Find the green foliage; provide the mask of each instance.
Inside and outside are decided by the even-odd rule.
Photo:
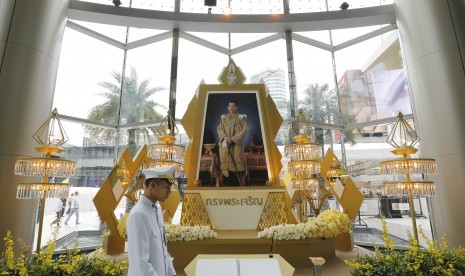
[[[121,74],[116,72],[111,73],[114,82],[105,81],[99,82],[98,85],[103,88],[103,92],[99,93],[107,100],[104,103],[94,106],[88,116],[88,120],[105,123],[112,125],[137,123],[142,122],[160,121],[164,116],[155,111],[155,107],[162,105],[148,98],[164,88],[160,87],[150,87],[150,79],[140,81],[136,69],[132,68],[128,74],[124,76],[123,87],[123,91],[121,103],[121,118],[118,123],[118,112],[120,104],[120,92]],[[85,131],[93,138],[101,136],[106,140],[110,140],[115,138],[115,131],[91,126],[86,126]],[[149,133],[156,133],[152,127],[145,129],[132,129],[128,130],[130,151],[134,154],[136,149],[131,148],[131,145],[135,143],[135,138],[137,134],[143,134],[148,137]]]
[[[11,233],[12,232],[8,231],[4,238],[5,246],[5,252],[2,253],[0,259],[0,275],[32,275],[36,276],[89,275],[93,275],[97,276],[104,275],[127,275],[127,270],[128,266],[127,259],[119,262],[111,259],[101,253],[101,250],[97,250],[91,255],[80,254],[78,250],[69,251],[54,258],[53,254],[56,244],[53,239],[47,244],[46,248],[36,255],[30,256],[23,254],[16,258],[14,255],[14,244]],[[30,251],[22,244],[23,251]]]
[[[345,125],[355,123],[355,116],[340,116],[337,94],[334,90],[330,90],[328,84],[310,84],[304,91],[304,99],[299,103],[299,107],[302,108],[307,118],[316,123],[338,124]],[[324,137],[329,138],[332,133],[328,130],[324,130],[323,128],[315,127],[316,142],[320,144],[324,144]],[[356,141],[352,129],[343,130],[344,141],[352,146],[356,144]]]
[[[405,251],[395,250],[392,242],[388,237],[386,223],[383,219],[383,228],[384,240],[386,244],[386,249],[380,249],[375,247],[375,255],[370,255],[358,256],[352,261],[345,261],[348,265],[352,267],[351,274],[355,276],[370,275],[374,276],[379,275],[414,276],[425,275],[423,276],[446,275],[465,275],[465,249],[461,246],[448,250],[445,236],[439,245],[436,241],[428,240],[424,233],[421,233],[427,241],[428,246],[425,250],[420,248],[416,239],[409,235],[409,249]]]

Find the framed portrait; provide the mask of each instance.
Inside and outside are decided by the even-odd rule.
[[[191,141],[186,153],[185,171],[188,177],[188,186],[240,186],[254,186],[279,185],[279,172],[281,168],[281,155],[274,141],[275,136],[282,122],[281,118],[272,99],[266,92],[264,84],[244,84],[235,86],[221,85],[203,85],[199,86],[198,94],[193,98],[187,112],[182,119],[182,123]],[[229,120],[230,108],[231,104],[235,106],[236,116]],[[225,141],[230,135],[234,141],[232,145],[228,145]]]

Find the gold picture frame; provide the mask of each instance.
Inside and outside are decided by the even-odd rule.
[[[222,106],[222,114],[227,113],[227,102],[231,99],[239,98],[238,102],[247,95],[251,98],[255,97],[261,129],[260,134],[263,144],[263,152],[266,162],[266,168],[268,175],[268,182],[263,184],[274,186],[281,186],[279,176],[282,166],[280,153],[274,139],[283,121],[281,116],[278,111],[274,102],[268,93],[264,84],[258,84],[227,83],[223,84],[201,84],[196,94],[192,99],[181,121],[186,133],[190,139],[190,143],[186,151],[185,172],[188,179],[187,186],[192,187],[197,186],[198,182],[200,163],[203,150],[204,132],[206,125],[211,118],[206,118],[209,109],[208,102],[213,97],[221,98],[222,103],[226,102],[226,105]],[[239,68],[234,71],[238,76],[238,80],[243,80],[242,73]],[[219,79],[222,80],[227,72],[225,69]],[[241,113],[241,103],[239,103],[239,113]],[[219,123],[219,117],[217,119]]]

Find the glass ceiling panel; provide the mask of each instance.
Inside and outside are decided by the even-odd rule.
[[[340,10],[340,7],[343,2],[342,0],[289,0],[290,13],[301,13],[322,12],[327,11]],[[347,2],[349,5],[349,9],[355,9],[376,6],[392,4],[394,0],[352,0]]]
[[[211,7],[211,14],[283,14],[283,0],[216,0],[216,6]],[[342,2],[341,0],[289,0],[289,5],[290,13],[302,13],[321,12],[335,10],[339,10]],[[130,7],[141,9],[168,11],[174,11],[175,0],[160,0],[156,1],[138,0],[120,0],[122,7]],[[209,7],[204,5],[204,0],[181,0],[181,4],[180,11],[186,13],[203,13],[207,14],[209,11]],[[353,9],[392,4],[395,0],[352,0],[347,2],[349,5],[349,9]],[[114,5],[112,0],[82,0],[82,1],[108,5]]]
[[[174,11],[174,0],[158,0],[154,1],[154,0],[149,1],[145,0],[131,0],[132,2],[131,7],[134,8],[151,10],[168,11]],[[125,0],[126,3],[129,0]]]
[[[289,5],[290,13],[302,13],[317,12],[321,12],[326,11],[326,1],[324,0],[311,0],[313,1],[305,0],[289,0]]]
[[[216,6],[211,7],[211,13],[214,14],[283,14],[283,7],[282,0],[233,0],[235,1],[227,0],[216,0]],[[181,12],[192,13],[205,13],[205,14],[209,12],[209,7],[204,5],[204,0],[181,0]]]

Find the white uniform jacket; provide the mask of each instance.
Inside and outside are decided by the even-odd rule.
[[[161,208],[158,202],[154,203],[143,195],[130,212],[127,221],[128,249],[129,270],[128,276],[171,276],[176,274],[173,266],[172,259],[167,250],[165,235],[163,218]]]

